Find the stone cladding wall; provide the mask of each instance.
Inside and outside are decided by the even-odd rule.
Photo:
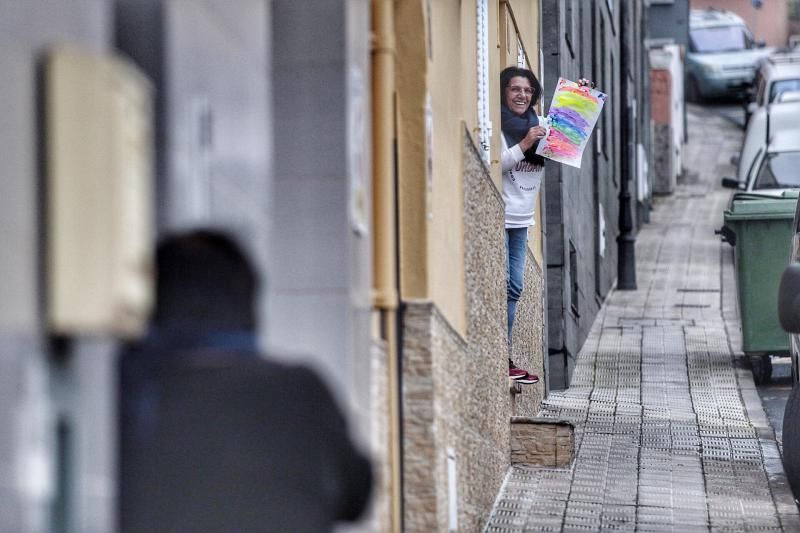
[[[539,384],[523,386],[523,393],[512,397],[512,410],[514,415],[532,416],[539,411],[546,389],[545,384],[546,378],[544,363],[546,341],[545,336],[545,298],[543,274],[532,253],[528,251],[522,296],[517,306],[512,345],[512,358],[516,365],[538,375],[540,379]]]
[[[511,463],[516,464],[555,467],[567,467],[571,464],[575,449],[574,426],[566,421],[557,421],[524,417],[513,417],[511,427]]]
[[[405,530],[410,531],[448,531],[449,513],[448,454],[455,458],[458,531],[479,531],[483,528],[510,463],[510,424],[512,405],[507,376],[507,363],[504,216],[503,202],[469,136],[465,131],[464,142],[465,217],[464,221],[467,329],[465,337],[454,330],[431,301],[416,300],[403,302],[403,403]],[[533,342],[537,345],[520,351],[521,359],[542,369],[543,321],[543,282],[541,272],[531,259],[526,277],[525,301],[518,308],[522,323],[517,335],[520,346]],[[517,414],[532,416],[539,407],[542,387],[525,389],[525,399],[517,402]]]

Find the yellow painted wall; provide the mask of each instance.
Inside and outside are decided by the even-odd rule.
[[[474,33],[454,23],[462,18],[462,7],[457,0],[430,1],[431,53],[429,76],[429,88],[433,113],[433,149],[431,193],[432,213],[428,221],[428,256],[431,298],[453,327],[462,334],[466,334],[466,320],[464,270],[463,208],[464,202],[462,151],[462,120],[474,121],[474,69],[465,70],[462,56],[475,57]],[[473,41],[471,47],[462,47],[465,34],[471,34]]]
[[[399,213],[400,283],[402,299],[429,298],[427,259],[427,164],[425,110],[428,62],[426,40],[425,4],[424,0],[394,2],[397,60],[395,65],[397,128],[398,203]]]

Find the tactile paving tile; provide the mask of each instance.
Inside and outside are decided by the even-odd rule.
[[[800,531],[800,517],[791,500],[776,501],[767,471],[781,466],[775,442],[762,439],[751,423],[741,398],[722,307],[730,284],[720,292],[720,280],[731,280],[731,255],[711,232],[727,201],[727,195],[710,186],[730,154],[737,149],[741,133],[722,120],[704,116],[702,122],[690,113],[690,128],[706,128],[696,144],[687,148],[688,165],[699,173],[698,183],[679,185],[675,195],[663,199],[637,237],[637,291],[611,292],[577,358],[570,389],[549,394],[539,416],[566,419],[575,424],[576,458],[569,469],[512,469],[486,531],[668,531],[677,533],[727,531]]]

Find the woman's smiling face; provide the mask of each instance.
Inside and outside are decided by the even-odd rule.
[[[514,76],[509,82],[505,89],[505,93],[504,97],[506,106],[514,113],[518,115],[524,115],[530,106],[533,93],[533,89],[528,79],[522,76]]]

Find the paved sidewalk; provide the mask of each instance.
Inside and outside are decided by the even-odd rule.
[[[800,531],[800,518],[783,474],[778,449],[750,375],[739,359],[740,337],[733,282],[731,248],[716,236],[730,193],[719,188],[720,176],[733,173],[727,161],[740,147],[742,133],[726,120],[696,107],[690,107],[689,128],[692,144],[688,150],[689,177],[672,196],[659,200],[649,223],[638,234],[636,251],[638,291],[613,291],[598,317],[578,359],[569,390],[550,393],[541,415],[569,420],[576,425],[577,457],[570,469],[513,467],[507,478],[486,531],[676,531]]]

